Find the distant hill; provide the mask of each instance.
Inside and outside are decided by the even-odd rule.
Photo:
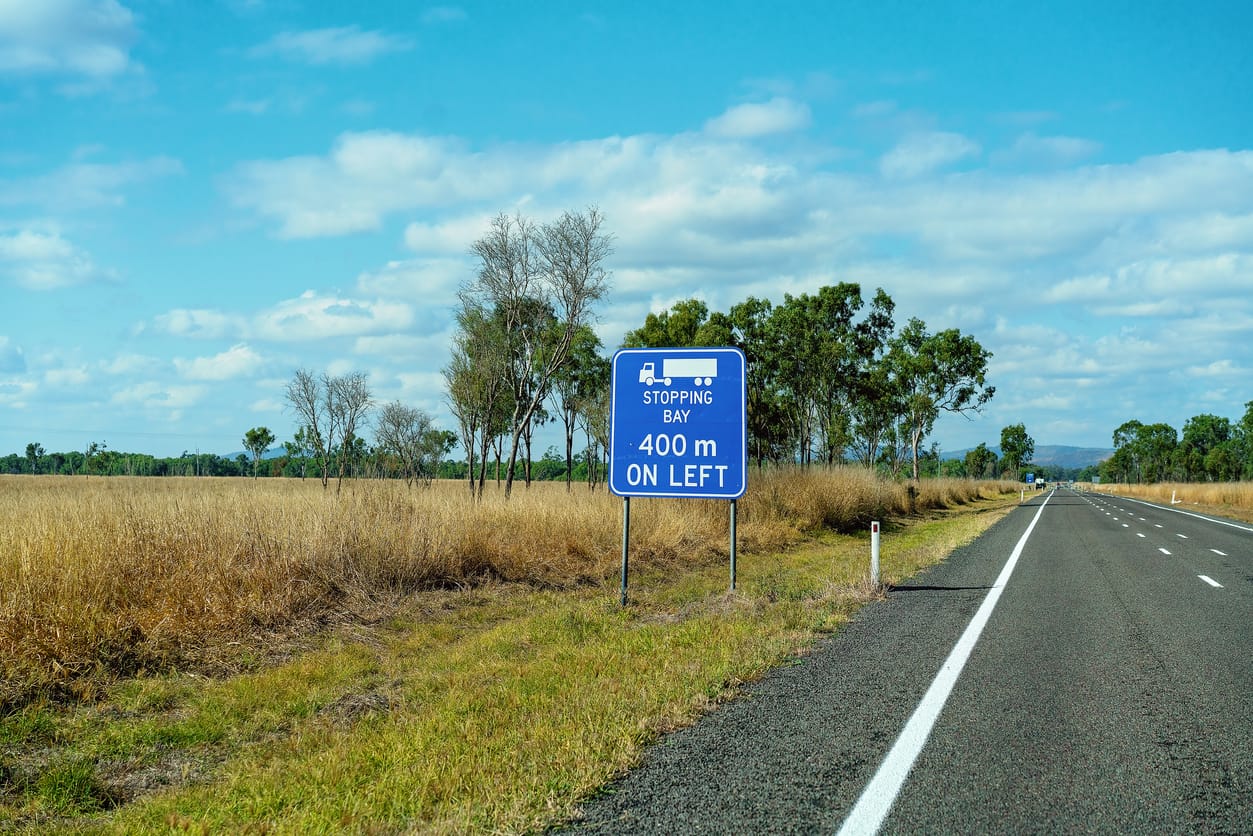
[[[1058,466],[1070,469],[1096,465],[1112,456],[1115,451],[1111,448],[1089,448],[1061,445],[1036,445],[1032,464]],[[942,460],[963,459],[971,448],[961,450],[940,452]],[[998,456],[1002,455],[998,444],[988,448]]]

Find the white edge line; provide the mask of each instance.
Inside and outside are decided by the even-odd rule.
[[[1125,497],[1124,499],[1161,510],[1165,510],[1186,515],[1192,517],[1205,521],[1225,525],[1245,531],[1253,532],[1253,528],[1224,520],[1206,516],[1183,510],[1155,504]]]
[[[989,619],[1020,557],[1026,543],[1050,498],[1051,493],[1044,501],[1021,537],[985,599],[952,650],[897,739],[839,830],[838,834],[865,834],[876,833],[889,813],[972,651]]]
[[[1224,588],[1222,584],[1205,575],[1197,575],[1201,580],[1215,588]]]

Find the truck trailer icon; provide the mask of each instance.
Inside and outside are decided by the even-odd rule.
[[[674,379],[691,378],[696,385],[711,385],[713,379],[717,374],[717,357],[712,358],[666,358],[662,360],[662,374],[658,376],[655,369],[655,363],[651,361],[644,363],[639,374],[639,382],[651,386],[659,382],[667,386],[671,385]]]

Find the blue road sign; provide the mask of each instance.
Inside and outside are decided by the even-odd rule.
[[[1035,482],[1035,473],[1025,473],[1025,479],[1026,483],[1031,484]]]
[[[746,358],[737,348],[674,348],[666,349],[621,349],[612,359],[609,489],[622,497],[640,496],[736,499],[745,493],[747,464]]]

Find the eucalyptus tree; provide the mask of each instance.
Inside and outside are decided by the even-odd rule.
[[[779,403],[787,408],[795,458],[804,465],[814,460],[815,444],[821,459],[830,464],[841,460],[852,440],[860,409],[863,425],[877,406],[866,399],[878,399],[884,380],[874,378],[875,369],[891,331],[893,304],[888,294],[879,289],[865,317],[857,320],[864,304],[860,284],[844,282],[819,288],[815,294],[785,295],[784,303],[772,309],[767,326],[764,354]],[[872,463],[876,444],[867,445]]]
[[[609,361],[601,356],[602,343],[589,326],[583,326],[576,333],[570,352],[570,361],[555,374],[552,380],[550,399],[564,430],[567,491],[571,490],[574,465],[574,437],[584,405],[609,386]]]
[[[603,472],[607,471],[608,462],[611,396],[609,383],[610,371],[607,360],[600,374],[600,385],[590,390],[586,397],[580,399],[578,422],[585,434],[587,445],[585,453],[588,470],[588,489],[594,491]],[[605,469],[599,468],[602,463]]]
[[[514,398],[505,493],[510,494],[522,435],[546,396],[552,378],[567,361],[576,332],[593,319],[593,306],[607,293],[610,279],[604,263],[612,253],[612,237],[603,230],[603,217],[595,207],[579,213],[566,212],[554,222],[539,226],[520,214],[512,217],[502,214],[493,219],[487,233],[473,244],[470,251],[478,260],[477,276],[460,293],[463,307],[477,307],[501,322],[507,356],[506,382]],[[544,322],[551,313],[552,323]]]
[[[1253,400],[1245,403],[1245,412],[1241,419],[1234,425],[1233,432],[1241,468],[1238,478],[1253,480]]]
[[[1112,438],[1115,449],[1114,455],[1101,466],[1105,474],[1114,481],[1133,482],[1157,482],[1171,478],[1173,468],[1181,466],[1182,457],[1177,454],[1179,446],[1176,429],[1164,423],[1146,424],[1134,419],[1121,424],[1114,432]]]
[[[977,447],[967,452],[964,461],[966,474],[969,478],[976,479],[992,478],[996,476],[997,456],[984,443],[980,443]]]
[[[301,426],[297,430],[292,441],[284,442],[283,445],[287,458],[296,462],[299,467],[301,480],[305,479],[307,475],[307,465],[309,457],[316,451],[312,440],[313,436],[312,430],[305,426]]]
[[[1030,461],[1034,455],[1034,440],[1028,434],[1024,423],[1019,423],[1002,428],[1000,439],[1002,473],[1008,472],[1013,474],[1012,478],[1017,479],[1022,466]]]
[[[755,458],[760,469],[766,460],[773,461],[782,457],[786,438],[785,410],[779,393],[778,372],[772,348],[770,321],[774,306],[769,300],[751,297],[731,307],[728,318],[732,328],[733,344],[744,352],[746,359],[746,385],[749,455]]]
[[[992,355],[971,336],[964,335],[957,329],[948,329],[931,335],[922,320],[912,317],[891,344],[887,360],[891,367],[903,411],[901,425],[907,431],[913,463],[913,480],[919,480],[918,449],[941,413],[963,414],[980,411],[996,390],[986,382],[987,364]]]
[[[275,441],[275,434],[265,426],[248,429],[243,438],[243,447],[252,455],[253,465],[253,479],[257,478],[258,465],[260,460],[273,445]]]
[[[46,452],[45,448],[38,442],[31,442],[26,445],[25,452],[25,456],[29,464],[30,469],[30,473],[34,474],[38,472],[39,462],[45,456]]]
[[[429,487],[443,458],[456,443],[456,434],[437,429],[430,415],[420,409],[394,401],[383,406],[379,411],[375,421],[376,450],[394,457],[400,466],[401,474],[411,489],[415,481]]]
[[[1224,477],[1218,471],[1228,469],[1215,454],[1221,451],[1232,437],[1232,427],[1229,419],[1211,414],[1200,414],[1185,421],[1177,451],[1177,455],[1185,477],[1188,481],[1213,480]]]
[[[458,329],[454,336],[451,360],[443,371],[447,387],[447,403],[458,422],[460,437],[467,454],[468,486],[472,497],[481,499],[485,483],[488,452],[493,440],[503,432],[512,410],[512,396],[508,387],[508,353],[506,337],[499,321],[485,311],[474,297],[463,296],[457,316]],[[479,465],[477,477],[474,464],[477,452]]]

